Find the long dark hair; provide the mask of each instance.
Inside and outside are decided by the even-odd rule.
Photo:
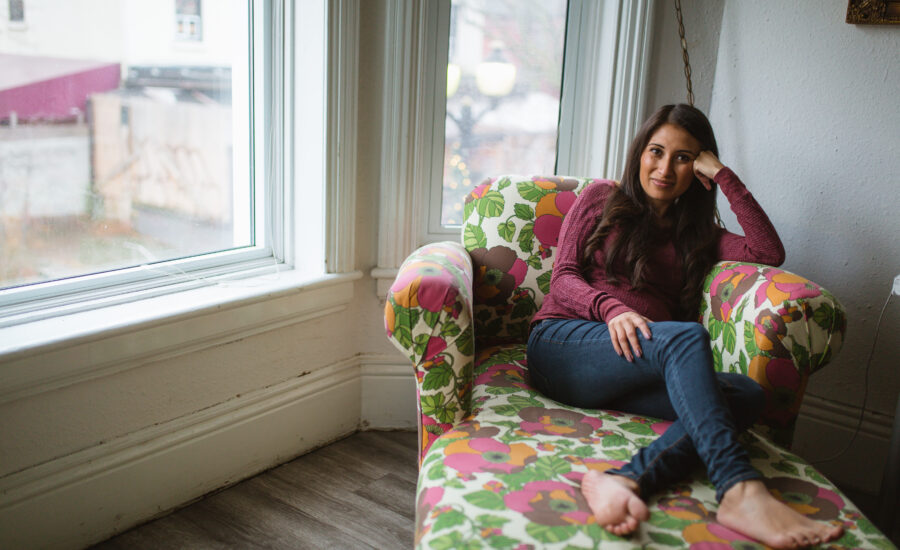
[[[606,247],[605,270],[609,281],[618,284],[627,282],[639,290],[646,287],[645,273],[649,251],[664,235],[654,212],[640,183],[641,156],[653,134],[664,124],[672,124],[682,128],[699,141],[702,150],[708,150],[718,156],[718,149],[712,128],[707,118],[700,110],[685,104],[662,106],[642,125],[629,148],[621,185],[609,196],[595,229],[586,244],[581,260],[585,269],[593,264],[595,251],[602,246],[607,237],[613,236]],[[715,262],[718,228],[715,221],[716,187],[710,192],[695,180],[685,193],[669,207],[666,215],[673,223],[666,233],[672,235],[677,253],[682,261],[684,282],[676,318],[688,319],[697,314],[703,281]],[[618,272],[617,267],[624,259],[625,273]]]

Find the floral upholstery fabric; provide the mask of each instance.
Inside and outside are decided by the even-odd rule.
[[[612,411],[582,410],[556,403],[540,395],[528,384],[524,345],[529,323],[548,291],[553,258],[562,221],[581,189],[599,180],[556,177],[506,176],[482,183],[467,198],[462,243],[444,242],[419,248],[404,262],[385,302],[385,324],[390,339],[413,363],[418,384],[421,445],[417,517],[417,545],[422,548],[591,548],[616,542],[633,547],[683,546],[700,548],[751,547],[755,544],[715,523],[715,495],[703,471],[651,501],[652,519],[636,538],[624,542],[595,525],[578,489],[581,476],[590,468],[606,469],[621,464],[665,429],[668,423]],[[803,513],[823,520],[843,522],[848,532],[835,548],[891,547],[884,537],[814,469],[787,451],[809,374],[823,367],[840,349],[846,324],[842,306],[826,289],[789,272],[758,264],[721,262],[708,275],[699,318],[710,332],[716,370],[748,374],[767,391],[767,406],[759,422],[746,437],[755,466],[770,478],[770,489]]]
[[[426,549],[473,548],[535,549],[646,548],[684,548],[710,550],[764,547],[716,522],[715,491],[702,470],[695,471],[682,482],[648,500],[651,516],[631,538],[616,537],[597,525],[579,489],[582,476],[591,469],[603,471],[624,464],[636,451],[666,429],[670,423],[614,411],[585,410],[566,406],[550,400],[528,386],[524,344],[488,348],[479,352],[475,375],[472,416],[439,438],[432,446],[421,465],[417,495],[416,547]],[[843,524],[845,535],[827,547],[833,549],[870,548],[895,548],[868,519],[824,477],[799,457],[751,432],[742,436],[753,465],[765,475],[770,492],[800,513],[820,521]]]

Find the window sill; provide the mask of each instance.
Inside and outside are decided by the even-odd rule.
[[[267,275],[184,291],[17,325],[0,329],[0,403],[17,399],[133,368],[147,362],[175,356],[298,323],[343,310],[353,298],[353,282],[363,276],[360,272],[324,275],[311,279],[291,270],[274,275]]]

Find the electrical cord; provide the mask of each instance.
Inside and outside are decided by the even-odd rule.
[[[876,326],[873,342],[866,364],[864,379],[864,397],[862,407],[861,407],[853,434],[850,440],[843,449],[836,454],[826,458],[815,461],[811,461],[811,464],[815,465],[834,460],[845,454],[851,447],[855,441],[860,431],[865,411],[868,396],[869,384],[868,382],[871,363],[876,347],[881,324],[888,305],[893,296],[893,292],[888,295],[881,310]]]

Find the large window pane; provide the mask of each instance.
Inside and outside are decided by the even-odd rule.
[[[462,224],[463,197],[485,177],[502,173],[551,174],[555,167],[567,0],[453,0],[451,10],[442,213],[442,225]]]
[[[36,283],[254,245],[250,172],[249,3],[236,0],[68,0],[62,3],[28,5],[27,25],[0,35],[0,288]]]

